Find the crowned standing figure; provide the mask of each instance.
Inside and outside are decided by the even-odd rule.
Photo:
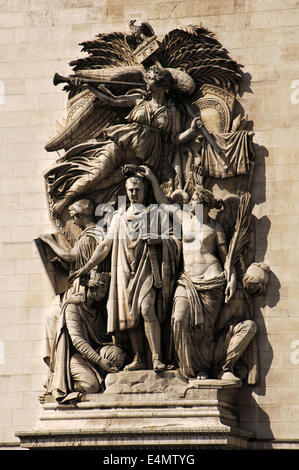
[[[88,262],[80,269],[70,276],[71,281],[83,276],[100,263],[111,253],[111,280],[107,304],[108,319],[107,324],[107,333],[116,334],[123,331],[128,332],[134,354],[132,362],[126,366],[125,370],[129,371],[146,369],[144,334],[148,342],[152,358],[152,367],[155,372],[162,372],[166,367],[162,359],[161,334],[162,326],[170,311],[180,257],[180,241],[173,236],[171,225],[163,222],[164,212],[159,210],[151,217],[150,211],[151,207],[147,198],[149,181],[137,166],[135,172],[126,178],[126,191],[129,203],[116,211],[112,219],[110,227],[106,237],[103,242],[99,244]],[[142,322],[145,328],[143,335]]]

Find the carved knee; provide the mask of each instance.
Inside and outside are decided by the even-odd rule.
[[[88,382],[75,382],[74,385],[75,390],[81,393],[85,393],[89,394],[94,393],[98,393],[100,390],[99,384],[96,378],[92,382],[86,383]]]
[[[253,336],[256,334],[257,330],[257,326],[255,322],[251,320],[247,320],[244,322],[244,326],[246,327],[247,332]]]

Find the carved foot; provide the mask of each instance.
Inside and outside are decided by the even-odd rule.
[[[166,370],[166,368],[165,364],[164,364],[159,360],[154,360],[153,363],[153,370],[156,372],[161,372]]]
[[[196,376],[196,380],[204,380],[208,379],[208,375],[205,371],[201,370],[203,371],[199,371]]]
[[[131,371],[142,370],[146,369],[146,365],[144,361],[141,361],[137,359],[138,360],[133,360],[133,362],[127,365],[124,369],[124,371]]]
[[[39,396],[38,399],[41,404],[45,404],[47,402],[47,398],[51,397],[52,395],[50,393],[46,392],[45,393]]]
[[[222,380],[226,380],[238,382],[240,382],[242,381],[231,372],[229,371],[223,371],[218,374],[217,378]]]

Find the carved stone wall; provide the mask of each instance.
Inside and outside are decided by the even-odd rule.
[[[244,89],[239,101],[254,125],[256,153],[256,166],[252,193],[256,204],[254,211],[257,221],[257,261],[265,261],[271,268],[271,276],[266,298],[256,303],[261,374],[258,387],[240,389],[238,410],[243,429],[254,432],[258,441],[254,446],[261,446],[274,439],[276,447],[295,446],[299,436],[299,315],[298,308],[299,286],[297,279],[299,272],[298,229],[299,134],[298,130],[299,82],[299,9],[296,0],[163,1],[137,2],[132,0],[5,0],[1,2],[0,23],[0,132],[1,138],[0,203],[1,217],[0,232],[1,246],[0,283],[1,289],[0,334],[0,446],[19,445],[14,433],[26,430],[34,425],[39,411],[38,397],[47,371],[41,360],[42,336],[45,316],[57,300],[52,292],[32,240],[41,234],[51,230],[43,185],[42,172],[54,158],[43,149],[55,130],[53,123],[65,117],[66,95],[53,87],[52,78],[55,72],[70,74],[68,62],[79,55],[80,43],[100,32],[125,31],[130,19],[150,21],[158,36],[177,26],[201,23],[216,34],[217,39],[229,50],[232,58],[244,65],[244,72],[251,75],[251,94]]]

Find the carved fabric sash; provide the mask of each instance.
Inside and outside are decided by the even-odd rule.
[[[215,290],[219,290],[222,292],[226,282],[225,274],[224,272],[219,275],[207,280],[201,279],[197,281],[193,281],[185,272],[181,274],[178,280],[178,285],[184,286],[186,290],[186,294],[190,304],[190,328],[200,325],[204,322],[204,317],[205,311],[208,307],[205,301],[204,306],[200,294],[201,292]]]

